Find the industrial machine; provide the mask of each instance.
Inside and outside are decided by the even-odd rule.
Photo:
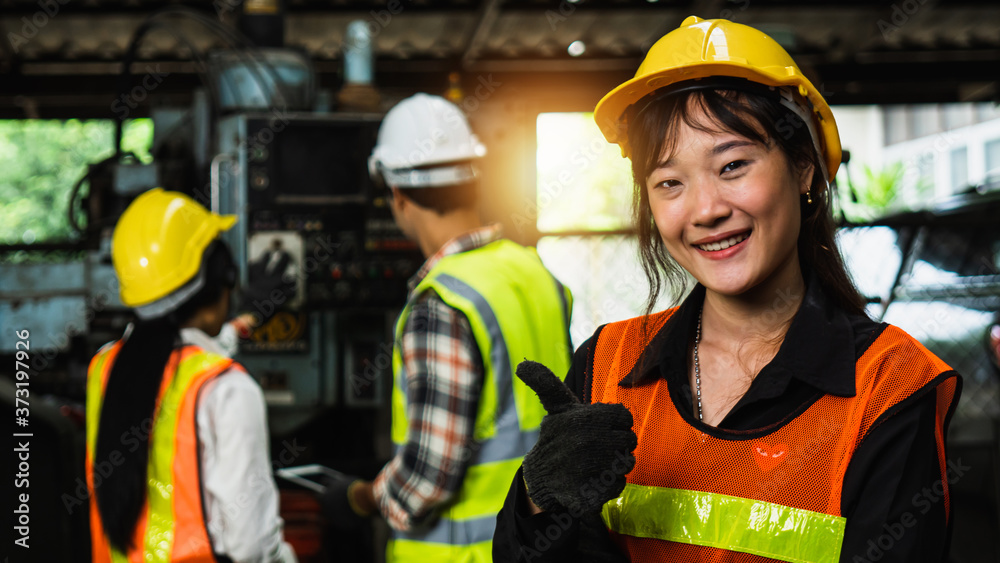
[[[218,212],[239,215],[240,221],[226,236],[239,262],[242,285],[252,289],[244,299],[243,308],[259,316],[262,322],[242,344],[240,359],[253,373],[260,375],[269,402],[276,405],[374,407],[383,402],[386,362],[371,363],[390,352],[392,323],[406,296],[405,282],[421,264],[418,251],[397,229],[382,197],[369,182],[366,161],[375,142],[379,117],[362,114],[290,114],[279,120],[272,115],[250,112],[228,116],[219,122],[220,150],[212,160],[211,206]]]
[[[393,453],[388,433],[393,325],[406,297],[406,282],[423,261],[418,249],[396,227],[385,199],[368,178],[367,160],[375,143],[381,115],[370,110],[379,97],[370,85],[372,55],[366,34],[349,34],[347,83],[352,99],[366,102],[332,112],[317,91],[309,60],[299,52],[281,47],[283,23],[278,2],[246,2],[234,29],[187,8],[166,8],[137,30],[123,66],[122,89],[132,87],[131,60],[145,35],[177,18],[193,20],[218,33],[227,48],[206,54],[203,84],[186,108],[151,103],[154,126],[154,162],[142,164],[122,153],[119,121],[115,156],[94,165],[74,188],[71,205],[88,217],[79,242],[62,248],[6,248],[2,253],[48,250],[67,257],[5,265],[0,271],[0,356],[15,353],[14,330],[30,326],[36,370],[45,372],[32,392],[58,395],[73,403],[78,435],[68,438],[78,459],[50,479],[56,507],[59,491],[72,491],[82,473],[82,409],[87,363],[99,346],[120,337],[132,314],[118,300],[117,283],[110,261],[110,230],[131,199],[156,186],[187,193],[217,213],[238,215],[238,224],[224,235],[239,266],[240,290],[233,310],[254,314],[254,328],[242,338],[236,359],[261,383],[267,403],[275,469],[317,462],[369,478]],[[282,494],[287,538],[295,544],[301,561],[322,561],[315,500],[292,486]],[[74,553],[86,553],[86,511],[55,512],[50,518],[62,520],[78,539]],[[352,543],[361,547],[349,560],[375,560],[375,540]],[[76,560],[55,545],[38,560]]]

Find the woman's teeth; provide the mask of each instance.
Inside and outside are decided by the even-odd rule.
[[[726,249],[748,238],[749,233],[744,233],[724,240],[706,244],[697,245],[698,248],[704,251],[718,251]]]

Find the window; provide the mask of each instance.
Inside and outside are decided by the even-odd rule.
[[[906,141],[909,137],[906,115],[906,107],[898,105],[896,106],[886,106],[884,115],[885,137],[886,146]]]
[[[545,113],[538,116],[537,123],[537,182],[538,230],[544,233],[572,230],[614,230],[628,227],[632,184],[629,160],[622,157],[619,147],[607,142],[594,122],[592,113]]]
[[[916,174],[915,181],[912,187],[911,197],[915,201],[924,201],[935,197],[936,189],[934,178],[934,174],[935,154],[928,152],[918,155],[916,162]]]
[[[643,315],[649,290],[647,281],[640,265],[635,235],[594,234],[575,236],[545,236],[538,241],[538,253],[546,266],[560,282],[569,287],[573,294],[573,306],[570,333],[574,349],[588,339],[600,325]],[[672,304],[662,295],[655,310],[663,310]]]
[[[995,183],[1000,182],[1000,138],[986,143],[985,148],[985,164],[986,170],[985,175],[986,179],[985,183]]]
[[[966,103],[959,103],[955,104],[946,104],[942,106],[943,125],[945,130],[952,130],[972,124],[973,120],[973,105]]]
[[[890,227],[880,226],[852,227],[840,229],[837,233],[836,241],[844,260],[846,268],[860,293],[869,300],[868,312],[878,319],[882,312],[881,304],[876,301],[889,295],[903,259],[902,250],[899,246],[898,232]]]
[[[27,120],[0,120],[0,237],[0,244],[26,244],[72,240],[74,234],[68,220],[68,202],[73,185],[85,174],[88,165],[113,155],[114,122],[110,120]],[[123,136],[123,146],[148,162],[152,139],[152,122],[149,118],[127,121]]]
[[[968,152],[967,147],[962,147],[951,151],[950,156],[951,189],[955,192],[963,191],[968,185]]]
[[[975,118],[976,124],[994,119],[1000,118],[1000,109],[995,104],[986,102],[988,103],[979,103],[975,104]]]
[[[623,158],[617,145],[608,144],[594,122],[592,113],[545,113],[537,118],[537,227],[544,235],[538,242],[539,255],[549,270],[573,292],[574,300],[570,332],[574,346],[580,345],[602,324],[634,317],[643,313],[649,287],[639,264],[635,235],[631,233],[630,209],[633,186],[629,161]]]
[[[927,136],[941,131],[940,122],[940,113],[937,105],[928,104],[924,105],[923,104],[908,108],[912,126],[910,130],[913,138],[917,138]]]

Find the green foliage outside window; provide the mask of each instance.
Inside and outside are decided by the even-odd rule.
[[[0,245],[45,242],[62,242],[74,240],[76,236],[69,222],[67,210],[72,187],[86,172],[88,165],[113,155],[114,124],[112,120],[27,120],[0,120]],[[134,152],[142,162],[149,162],[152,139],[152,120],[136,119],[127,122],[123,134],[123,150]],[[84,195],[89,187],[85,185],[81,190]]]
[[[865,165],[862,169],[861,177],[853,179],[846,184],[857,198],[857,202],[851,201],[848,194],[842,192],[841,203],[845,218],[852,222],[863,222],[894,213],[904,211],[912,207],[903,200],[902,189],[906,169],[903,163],[897,161],[882,168],[875,168]],[[919,201],[928,201],[933,192],[932,185],[925,179],[917,179],[916,191]]]

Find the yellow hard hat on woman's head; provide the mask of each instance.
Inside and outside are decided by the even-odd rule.
[[[661,38],[650,49],[634,77],[608,93],[595,108],[595,119],[607,141],[619,144],[624,156],[631,157],[628,142],[628,114],[633,105],[647,103],[646,97],[666,92],[680,84],[697,87],[698,81],[713,77],[729,77],[779,89],[783,104],[806,122],[818,151],[828,181],[833,181],[841,160],[841,148],[838,130],[831,109],[821,94],[803,74],[788,53],[773,39],[757,29],[723,19],[705,20],[692,16],[684,20],[680,27]],[[710,81],[705,81],[705,87],[712,87]]]
[[[194,200],[181,193],[155,188],[142,194],[129,205],[115,227],[112,239],[112,261],[119,280],[121,301],[127,306],[134,308],[139,318],[156,318],[175,309],[200,289],[204,282],[200,273],[204,252],[219,234],[231,228],[237,220],[236,216],[223,216],[210,212]]]

